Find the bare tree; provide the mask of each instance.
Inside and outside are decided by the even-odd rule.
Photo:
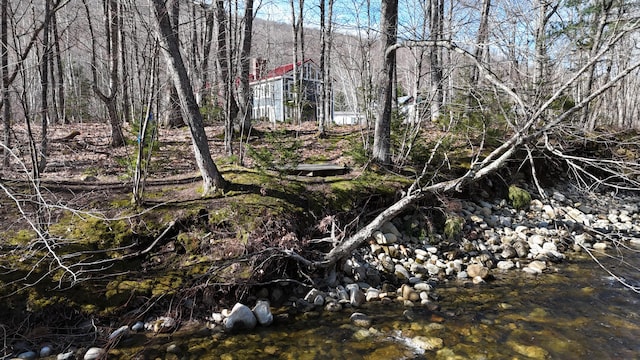
[[[225,189],[226,183],[212,159],[202,118],[181,53],[179,43],[172,26],[169,14],[163,0],[154,0],[153,3],[163,50],[171,71],[173,82],[177,90],[180,101],[191,135],[195,156],[203,181],[203,194],[206,195],[213,191]]]
[[[396,49],[392,47],[396,42],[398,23],[398,0],[383,0],[381,8],[381,42],[383,45],[380,51],[380,56],[384,59],[384,63],[379,80],[378,115],[376,119],[372,157],[375,161],[385,164],[390,163],[391,159],[390,142],[392,107],[394,96],[394,76],[396,64]]]
[[[99,83],[97,56],[97,39],[90,10],[86,0],[83,0],[87,17],[92,42],[91,69],[93,80],[93,91],[107,107],[107,111],[111,128],[111,147],[117,147],[125,145],[125,140],[122,128],[122,121],[118,111],[118,95],[120,86],[119,67],[120,62],[119,43],[121,33],[119,29],[120,23],[120,11],[119,0],[109,0],[103,2],[103,8],[106,18],[105,24],[106,38],[105,48],[107,52],[109,72],[109,83],[106,92],[101,89]]]
[[[236,119],[236,123],[240,125],[242,129],[248,130],[251,126],[251,116],[252,112],[251,95],[251,90],[249,84],[249,77],[253,27],[254,11],[253,0],[244,0],[244,15],[242,21],[242,29],[237,70],[238,87],[237,88],[237,97],[238,113]]]

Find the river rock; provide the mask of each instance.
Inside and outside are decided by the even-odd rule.
[[[37,358],[38,357],[35,351],[27,351],[19,354],[18,354],[17,358],[19,359],[23,359],[32,360]]]
[[[39,355],[41,358],[50,356],[53,352],[53,350],[51,346],[46,345],[40,348]]]
[[[501,257],[505,259],[509,259],[514,258],[518,256],[518,254],[515,249],[511,246],[509,245],[505,245],[502,252],[501,253]]]
[[[444,346],[444,342],[442,338],[434,337],[421,336],[417,336],[411,339],[413,343],[420,348],[429,351],[440,349]]]
[[[350,316],[350,321],[355,325],[361,327],[366,328],[370,327],[372,323],[372,319],[368,316],[362,313],[356,312]]]
[[[224,319],[224,323],[225,329],[229,331],[239,329],[252,329],[257,325],[257,320],[254,314],[249,307],[240,303],[236,303],[232,309],[228,317]]]
[[[363,292],[357,284],[350,284],[346,286],[349,293],[349,302],[352,306],[357,307],[361,306],[366,300],[366,298]]]
[[[593,249],[598,250],[605,250],[607,248],[607,244],[602,242],[598,242],[594,244],[593,245]]]
[[[478,277],[482,279],[484,279],[488,277],[489,273],[489,269],[486,267],[480,264],[469,264],[466,271],[469,277],[473,278]]]
[[[160,317],[149,324],[149,326],[145,325],[145,327],[151,328],[154,332],[159,333],[164,333],[169,332],[173,330],[178,326],[177,322],[174,318],[170,317]]]
[[[498,269],[505,270],[509,270],[515,267],[515,263],[513,261],[509,260],[502,260],[504,261],[499,261],[496,266],[497,266]]]
[[[372,287],[368,289],[367,290],[365,294],[366,301],[368,302],[381,299],[380,298],[380,290]]]
[[[65,353],[59,353],[56,357],[57,360],[70,360],[75,358],[75,352],[73,351],[69,351]]]
[[[407,280],[411,277],[408,271],[404,266],[400,264],[396,264],[394,268],[394,274],[398,279],[403,280]]]
[[[520,344],[513,341],[510,341],[506,343],[516,352],[520,354],[529,358],[536,359],[548,359],[549,355],[548,351],[538,346]]]
[[[324,310],[330,312],[337,312],[342,310],[342,305],[338,302],[334,300],[330,300],[332,301],[328,301],[325,303]]]
[[[138,321],[131,326],[131,330],[135,332],[139,332],[144,330],[144,324],[142,321]]]
[[[100,358],[104,356],[105,350],[101,348],[97,347],[92,347],[87,350],[87,351],[83,357],[84,360],[95,360]]]
[[[525,258],[529,252],[529,247],[527,243],[521,240],[518,240],[513,243],[513,247],[516,251],[518,257],[521,258]]]
[[[121,326],[121,327],[117,329],[110,334],[108,338],[110,340],[125,338],[129,335],[129,327],[127,326]]]
[[[170,354],[177,354],[175,355],[182,353],[182,350],[179,345],[175,344],[171,344],[166,348],[166,352]]]
[[[392,222],[386,222],[381,226],[379,230],[384,233],[390,233],[395,235],[397,239],[401,238],[402,234]]]
[[[270,309],[270,303],[265,300],[258,300],[252,311],[259,324],[263,326],[269,326],[273,321],[273,315]]]

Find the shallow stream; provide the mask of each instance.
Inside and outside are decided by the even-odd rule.
[[[502,272],[494,270],[495,279],[483,285],[467,285],[452,282],[437,288],[441,310],[433,313],[418,305],[410,310],[411,315],[402,316],[407,308],[399,304],[368,303],[364,307],[314,316],[308,314],[304,320],[299,318],[269,327],[233,335],[174,337],[158,347],[166,348],[174,342],[183,350],[180,355],[167,354],[166,359],[437,359],[640,359],[640,295],[623,286],[603,270],[592,260],[585,257],[566,261],[548,269],[543,275],[531,276],[517,270]],[[365,313],[374,320],[369,330],[357,327],[349,323],[349,314],[354,311]],[[618,266],[617,260],[600,257],[601,261],[621,275],[638,278],[638,271]],[[640,253],[629,252],[624,259],[640,267]],[[421,339],[435,345],[433,350],[421,350],[414,339]],[[138,353],[141,358],[156,358],[155,354],[148,349]]]

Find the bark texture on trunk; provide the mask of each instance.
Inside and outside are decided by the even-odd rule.
[[[226,183],[212,159],[204,126],[201,113],[197,104],[184,61],[182,57],[176,35],[172,28],[170,18],[163,0],[153,0],[154,8],[164,52],[174,84],[176,88],[182,109],[191,134],[195,157],[203,180],[203,194],[206,195],[218,189],[224,189]]]

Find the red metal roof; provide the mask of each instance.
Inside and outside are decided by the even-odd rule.
[[[292,71],[293,69],[293,63],[289,63],[278,67],[270,71],[264,76],[260,79],[267,79],[282,76]],[[306,59],[303,63],[314,62],[310,59]],[[299,61],[297,64],[301,66],[303,62]]]

